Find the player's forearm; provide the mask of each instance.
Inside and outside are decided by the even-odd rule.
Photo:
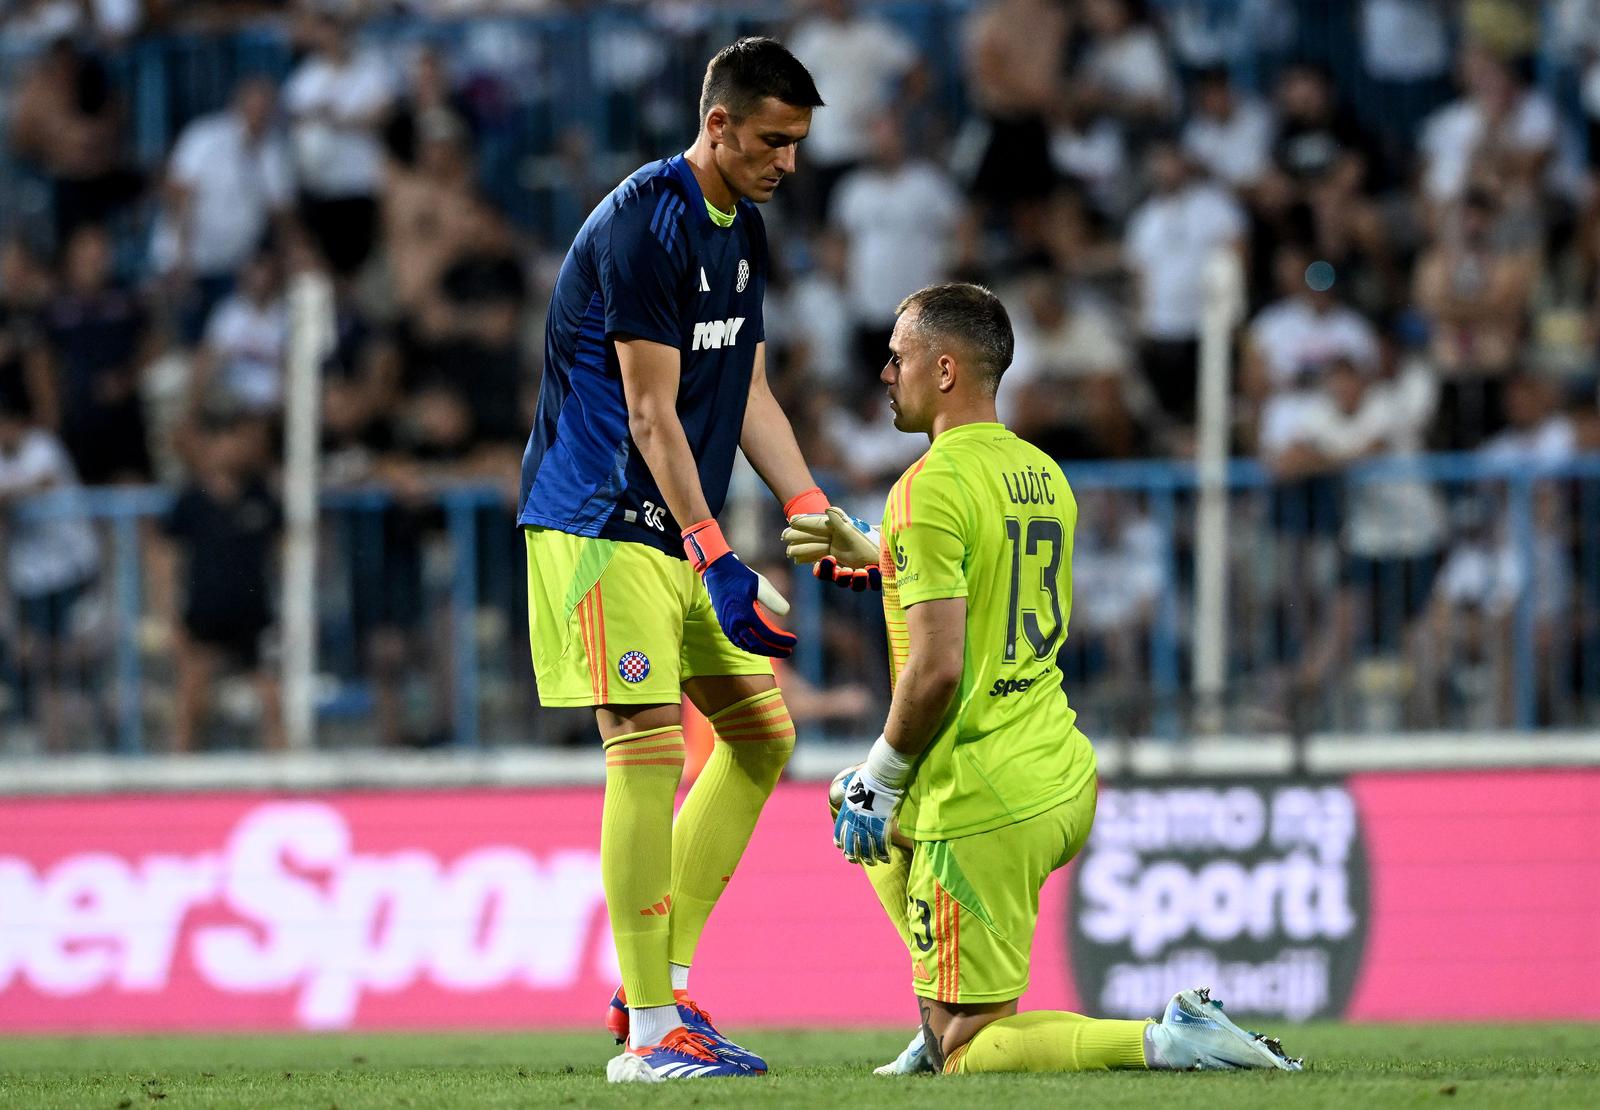
[[[686,528],[712,516],[698,477],[697,464],[676,413],[630,412],[629,423],[630,433],[667,505],[680,526]]]
[[[782,504],[816,485],[805,461],[788,418],[767,386],[763,377],[752,385],[741,431],[741,448],[754,469]]]
[[[927,747],[943,722],[960,684],[960,670],[920,661],[912,657],[898,678],[884,731],[885,740],[896,752],[913,760]]]

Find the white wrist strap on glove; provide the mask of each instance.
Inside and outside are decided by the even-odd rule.
[[[902,792],[912,770],[913,760],[899,752],[889,744],[884,735],[880,735],[874,743],[860,771],[870,782],[886,791],[897,795]]]

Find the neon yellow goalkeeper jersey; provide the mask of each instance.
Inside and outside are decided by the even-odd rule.
[[[1055,658],[1065,636],[1071,603],[1071,554],[1077,506],[1063,474],[1053,460],[997,423],[963,424],[938,436],[926,454],[892,488],[883,519],[881,565],[892,682],[897,681],[908,654],[905,608],[933,599],[967,598],[963,678],[945,720],[917,763],[898,818],[902,832],[916,840],[944,840],[985,831],[1026,819],[1078,794],[1095,777],[1094,751],[1075,726]]]

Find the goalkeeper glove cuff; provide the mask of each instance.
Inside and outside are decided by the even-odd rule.
[[[903,790],[912,770],[913,759],[904,755],[890,745],[885,735],[881,734],[875,741],[861,770],[869,778],[882,787],[895,792]]]
[[[686,554],[691,564],[697,572],[703,573],[708,566],[724,555],[731,554],[731,550],[717,521],[712,517],[683,529],[682,538]]]
[[[682,536],[687,557],[704,582],[720,627],[731,642],[748,653],[785,659],[792,654],[797,638],[767,620],[766,609],[781,617],[789,611],[789,604],[763,576],[745,566],[730,549],[716,520],[708,518],[684,530]]]
[[[830,502],[820,487],[812,487],[789,499],[783,506],[784,518],[789,521],[797,515],[825,513],[829,507]]]

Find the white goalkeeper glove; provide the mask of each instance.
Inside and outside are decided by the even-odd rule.
[[[891,747],[881,734],[864,764],[843,780],[844,796],[834,822],[834,842],[849,862],[869,865],[890,861],[889,848],[895,811],[903,797],[906,783],[910,776],[912,761]]]
[[[809,513],[792,516],[781,537],[785,544],[787,557],[796,563],[812,564],[814,576],[857,591],[881,589],[881,573],[879,569],[880,539],[878,533],[865,522],[852,517],[838,506],[831,506],[823,513]]]

